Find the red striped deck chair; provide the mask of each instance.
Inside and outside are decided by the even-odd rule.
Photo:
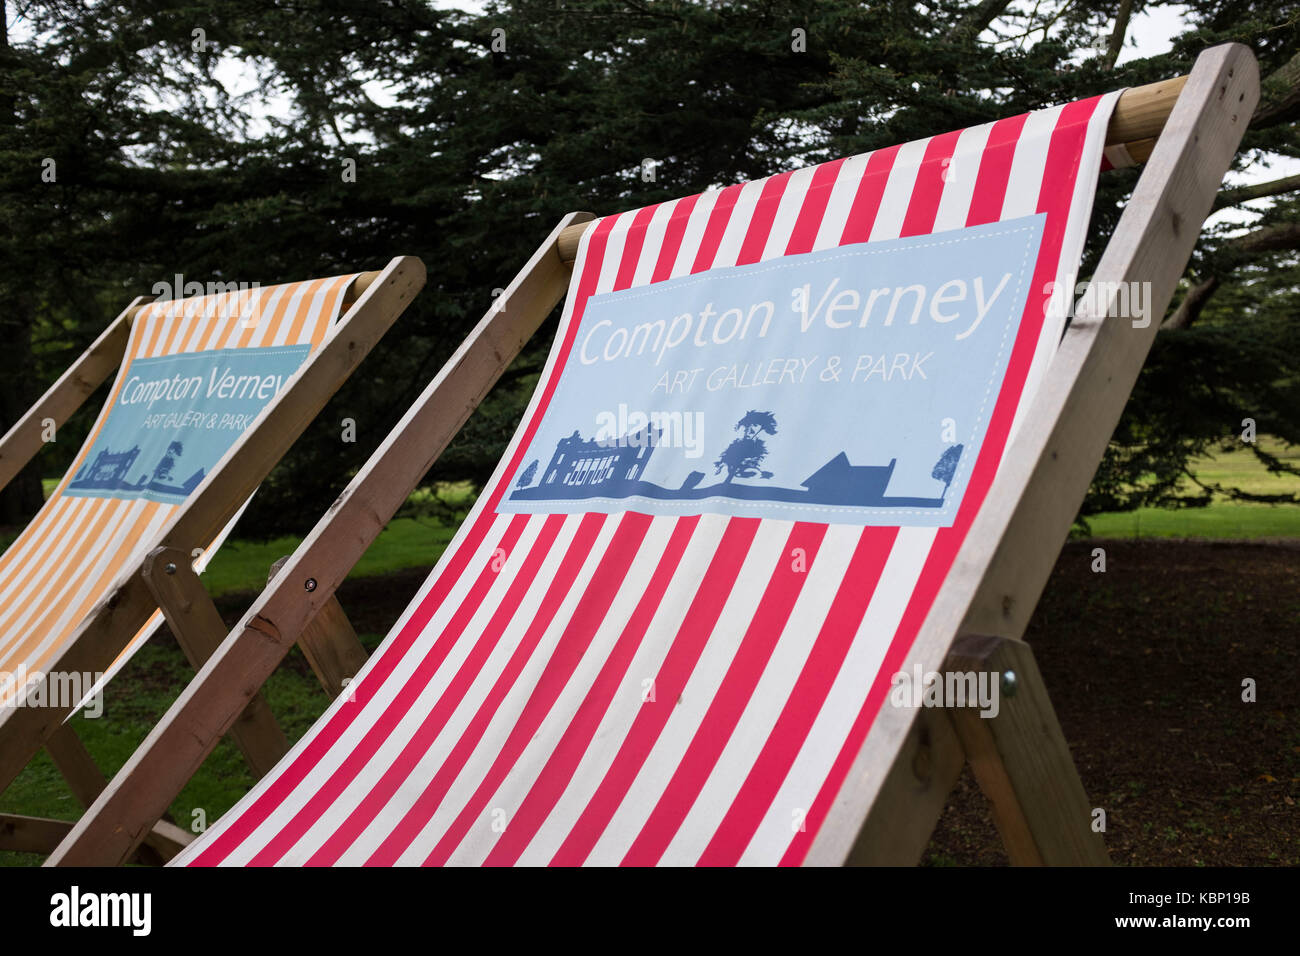
[[[95,388],[119,367],[107,401],[71,466],[39,512],[0,558],[0,791],[45,745],[78,799],[88,806],[106,782],[65,720],[81,704],[92,718],[102,713],[101,686],[156,629],[165,616],[196,668],[203,663],[226,631],[195,575],[211,557],[258,483],[420,288],[423,272],[418,260],[396,259],[381,273],[342,276],[269,287],[235,286],[165,301],[136,300],[0,442],[4,481],[12,477]],[[283,754],[288,744],[259,695],[235,732],[256,773],[266,772]],[[0,818],[0,847],[49,853],[71,824],[7,815]],[[166,826],[153,835],[156,850],[164,853],[189,835]]]
[[[518,431],[467,521],[381,646],[313,728],[246,797],[176,859],[188,865],[371,864],[819,864],[916,861],[965,759],[972,761],[1015,862],[1104,862],[1089,804],[1028,649],[1019,639],[1140,367],[1254,105],[1258,71],[1244,46],[1209,49],[1186,80],[1107,95],[598,220],[579,214],[565,218],[55,854],[54,864],[117,863],[136,846],[240,709],[239,687],[260,686],[295,635],[319,625],[333,589],[566,288],[568,294],[553,351]],[[1094,275],[1094,285],[1117,290],[1148,282],[1142,315],[1109,315],[1118,296],[1080,299],[1067,329],[1066,316],[1106,142],[1117,159],[1159,132],[1145,170]],[[922,707],[927,675],[969,677],[999,705]]]

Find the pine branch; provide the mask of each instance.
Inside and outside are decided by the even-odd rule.
[[[1193,286],[1184,297],[1174,312],[1161,326],[1161,331],[1173,329],[1184,329],[1189,327],[1195,322],[1210,299],[1220,286],[1221,281],[1216,275],[1211,277]]]
[[[1216,197],[1212,211],[1254,200],[1282,194],[1300,189],[1300,174],[1262,183],[1222,190]]]
[[[1300,52],[1283,65],[1261,81],[1261,99],[1250,125],[1252,129],[1263,129],[1300,119]]]
[[[1300,248],[1300,222],[1287,222],[1263,227],[1229,241],[1225,246],[1228,250],[1241,254],[1250,255],[1265,252],[1296,249]]]
[[[1116,16],[1115,25],[1109,40],[1108,47],[1103,62],[1103,69],[1108,71],[1113,70],[1123,46],[1132,11],[1132,0],[1121,0]]]
[[[1300,221],[1266,226],[1230,240],[1221,247],[1223,251],[1232,254],[1227,260],[1227,264],[1192,287],[1172,315],[1162,324],[1161,329],[1184,329],[1190,327],[1199,317],[1208,301],[1220,287],[1224,278],[1231,274],[1236,263],[1243,258],[1267,252],[1300,249]]]
[[[1010,5],[1010,0],[984,0],[960,21],[950,34],[950,39],[957,41],[973,40],[984,30]]]

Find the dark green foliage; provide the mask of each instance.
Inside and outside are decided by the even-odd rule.
[[[430,268],[427,289],[265,484],[241,526],[243,536],[305,531],[432,376],[559,217],[573,209],[621,210],[1185,71],[1203,46],[1230,38],[1253,46],[1267,75],[1279,70],[1297,49],[1296,3],[1201,3],[1170,54],[1108,70],[1103,54],[1113,10],[1110,4],[850,3],[521,0],[469,14],[414,0],[53,0],[7,3],[0,72],[0,415],[8,425],[133,296],[178,272],[194,280],[278,281],[379,267],[395,254],[418,254]],[[1255,418],[1260,431],[1296,441],[1295,241],[1262,252],[1235,250],[1230,237],[1210,232],[1188,278],[1222,277],[1222,286],[1190,328],[1162,333],[1084,511],[1172,502],[1189,456],[1237,435],[1243,417]],[[552,319],[441,458],[429,478],[481,482],[489,476],[542,370]],[[1297,155],[1288,85],[1268,93],[1281,112],[1251,134],[1243,164],[1268,151]],[[1136,174],[1128,170],[1103,177],[1085,275],[1115,221]],[[39,466],[48,475],[65,466],[93,414],[87,410],[65,430]],[[17,522],[34,504],[31,483],[0,500],[0,522]],[[1260,226],[1296,224],[1295,204],[1280,200]],[[276,105],[269,117],[257,99],[227,91],[259,86]],[[356,442],[339,441],[344,417],[356,421]],[[57,162],[57,183],[40,181],[45,158]]]

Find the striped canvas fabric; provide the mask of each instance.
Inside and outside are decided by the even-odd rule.
[[[533,400],[496,474],[424,586],[355,681],[271,774],[175,861],[189,865],[590,864],[796,864],[802,862],[926,615],[1063,330],[1064,313],[1052,303],[1052,282],[1073,284],[1096,184],[1113,94],[605,218],[584,234],[557,340]],[[1035,254],[1016,272],[1023,299],[1001,338],[1002,371],[990,391],[972,396],[984,419],[981,443],[947,478],[965,484],[958,503],[942,495],[947,516],[888,521],[888,508],[826,505],[827,518],[786,516],[830,468],[870,477],[874,470],[832,460],[782,501],[750,499],[773,480],[754,453],[720,485],[726,454],[671,489],[645,481],[638,458],[626,471],[628,495],[587,495],[582,483],[613,487],[607,458],[556,478],[565,449],[591,450],[586,430],[560,440],[550,461],[535,450],[543,433],[568,434],[566,386],[603,360],[594,336],[613,307],[652,303],[657,292],[703,283],[694,307],[729,282],[757,283],[791,265],[796,326],[816,303],[799,302],[800,262],[902,248],[907,257],[976,235],[984,248],[1025,221],[1040,231]],[[764,445],[847,441],[897,411],[865,398],[807,410],[791,405]],[[833,326],[866,354],[881,337],[922,328],[917,315],[861,328],[836,314]],[[659,329],[603,337],[604,358],[620,359],[674,339]],[[739,398],[735,436],[763,433],[763,407]],[[879,494],[873,499],[919,515],[929,500]],[[954,245],[943,267],[956,268],[980,250]],[[787,369],[767,364],[760,371],[776,389]],[[674,366],[666,390],[691,370]]]
[[[0,687],[0,703],[12,702],[26,679],[44,671],[95,604],[110,593],[120,575],[137,567],[202,477],[202,469],[184,467],[194,460],[197,428],[180,428],[181,419],[167,416],[199,415],[202,394],[246,389],[251,377],[225,379],[228,369],[239,369],[250,353],[272,362],[282,381],[323,339],[337,317],[352,275],[270,287],[259,287],[148,304],[134,318],[123,361],[104,408],[72,465],[36,517],[0,557],[0,673],[9,676]],[[133,412],[146,424],[141,430],[185,436],[170,460],[176,474],[169,477],[166,468],[138,453],[148,440],[132,444]],[[220,445],[229,445],[247,425],[246,417],[217,415],[209,424]],[[202,383],[189,390],[148,371],[165,368],[175,376],[177,367]],[[118,659],[115,668],[157,627],[162,613],[157,613]],[[273,392],[268,386],[240,403],[245,411],[266,403]],[[194,542],[202,551],[195,566],[204,566],[225,533],[212,542]]]

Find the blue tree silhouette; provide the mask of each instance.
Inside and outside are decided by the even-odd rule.
[[[959,443],[946,449],[932,470],[931,478],[944,482],[945,487],[942,496],[946,497],[947,491],[954,477],[957,466],[963,450],[963,445]]]
[[[182,442],[174,441],[169,443],[165,454],[155,469],[152,477],[154,481],[164,481],[172,478],[172,472],[176,463],[176,459],[182,455],[184,450]]]
[[[774,436],[778,430],[774,415],[767,411],[749,410],[733,428],[742,433],[742,437],[733,440],[714,463],[715,473],[727,472],[723,483],[729,483],[736,478],[760,477],[767,480],[773,477],[773,472],[763,471],[759,467],[768,454],[764,441],[756,436],[762,431]]]
[[[777,435],[777,425],[774,415],[768,411],[761,411],[749,410],[735,426],[735,430],[742,432],[746,438],[756,438],[760,432],[765,432],[770,435]]]

